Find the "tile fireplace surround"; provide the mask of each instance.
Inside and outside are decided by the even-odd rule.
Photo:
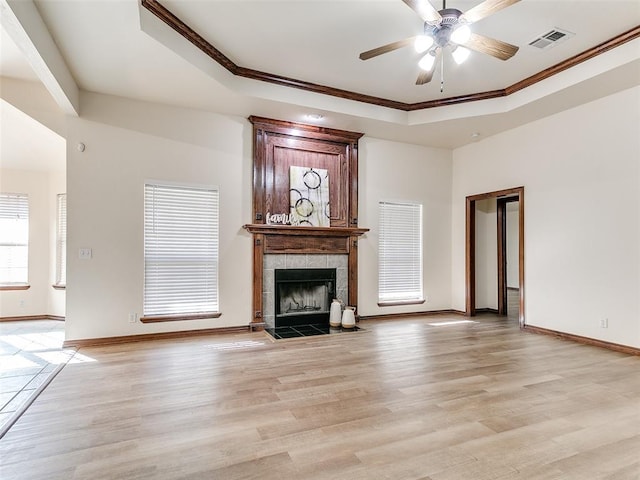
[[[274,270],[281,268],[336,268],[336,296],[346,304],[357,308],[358,297],[357,286],[357,239],[369,230],[364,228],[308,227],[300,227],[251,224],[243,227],[254,236],[253,267],[253,317],[250,328],[257,329],[273,326],[275,322],[274,293]]]
[[[348,298],[348,256],[345,254],[265,254],[263,261],[263,286],[262,290],[263,302],[263,318],[266,328],[275,328],[275,294],[274,273],[276,269],[332,268],[336,268],[336,297],[346,305]]]

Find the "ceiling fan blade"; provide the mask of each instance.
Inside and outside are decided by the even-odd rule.
[[[387,44],[361,53],[358,57],[362,60],[367,60],[374,57],[387,53],[412,44],[414,43],[416,37],[413,36],[408,38]]]
[[[478,21],[520,1],[521,0],[485,0],[485,1],[465,12],[463,16],[468,22],[473,23]]]
[[[416,81],[416,85],[422,85],[430,82],[432,79],[435,68],[435,65],[432,70],[428,71],[421,70]]]
[[[428,23],[434,24],[439,23],[442,19],[441,15],[437,11],[428,0],[402,0],[406,4],[419,15],[422,20]]]
[[[462,44],[461,45],[478,52],[490,55],[501,60],[507,60],[513,56],[519,49],[519,47],[491,38],[478,34],[472,33],[468,41]]]

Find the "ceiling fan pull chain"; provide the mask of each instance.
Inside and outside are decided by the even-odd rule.
[[[441,59],[440,57],[441,63],[441,77],[440,88],[440,92],[443,93],[444,89],[444,55],[441,55]]]

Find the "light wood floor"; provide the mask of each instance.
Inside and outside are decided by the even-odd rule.
[[[463,318],[441,317],[360,323],[366,330],[330,336],[273,341],[263,332],[81,349],[85,363],[68,364],[0,442],[0,479],[342,479],[505,480],[522,479],[637,480],[640,476],[640,358],[517,330],[517,322],[488,315],[477,317],[478,323],[431,325]]]

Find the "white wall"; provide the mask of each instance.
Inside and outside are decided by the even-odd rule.
[[[251,222],[252,178],[252,127],[246,119],[135,101],[84,92],[82,99],[82,118],[69,120],[68,151],[68,229],[67,340],[244,325],[251,321],[252,263],[252,244],[250,235],[240,227]],[[450,239],[451,157],[448,151],[364,138],[360,143],[359,225],[372,229],[360,242],[360,314],[450,308]],[[219,319],[172,322],[157,324],[128,323],[129,312],[142,312],[143,258],[142,187],[146,179],[212,184],[220,187],[221,217],[220,240],[220,298],[222,315]],[[426,305],[378,309],[377,304],[377,201],[399,199],[419,201],[424,204],[425,238],[425,292],[430,299]],[[77,254],[78,248],[92,248],[92,260],[79,260]],[[82,154],[74,146],[80,141],[87,146]]]
[[[49,230],[50,234],[49,249],[49,284],[53,285],[56,281],[57,236],[57,194],[66,193],[66,172],[52,172],[49,176]],[[64,317],[66,312],[65,308],[66,290],[49,288],[47,314],[59,317]]]
[[[515,288],[519,288],[519,201],[514,202],[510,202],[506,204],[506,240],[507,278],[507,287]]]
[[[359,225],[372,229],[359,241],[359,314],[366,315],[445,309],[464,310],[464,199],[468,195],[525,185],[526,323],[637,347],[640,343],[640,238],[639,109],[629,107],[640,104],[640,88],[633,88],[453,151],[429,148],[364,137],[360,142]],[[67,307],[67,339],[78,339],[243,325],[251,320],[251,237],[240,226],[251,221],[252,147],[251,125],[246,119],[86,93],[81,118],[69,118],[67,139],[69,231]],[[142,184],[146,179],[215,184],[221,190],[220,291],[222,316],[218,319],[156,324],[128,323],[128,313],[142,311]],[[424,281],[427,304],[402,307],[377,307],[377,205],[380,200],[417,200],[424,204]],[[11,292],[2,299],[0,315],[14,315],[17,300]],[[79,261],[76,251],[83,246],[94,249],[92,260]],[[55,314],[59,302],[51,298],[40,305]],[[609,318],[609,329],[599,328],[600,318]],[[82,154],[75,147],[80,140],[88,147]],[[38,281],[50,290],[51,278]],[[55,181],[49,178],[49,190],[56,190]],[[49,252],[52,244],[46,242],[41,251]]]
[[[486,308],[496,310],[498,306],[498,280],[497,257],[497,203],[495,198],[476,201],[476,250],[475,254],[476,264],[476,309]]]
[[[65,316],[64,299],[65,293],[62,289],[57,291],[52,288],[55,278],[56,205],[55,198],[58,191],[64,192],[64,174],[39,171],[7,169],[2,168],[0,172],[0,191],[11,193],[26,193],[29,197],[29,267],[28,280],[31,287],[27,290],[18,290],[0,291],[0,317],[41,316],[48,315]]]
[[[640,348],[640,134],[640,87],[635,87],[453,151],[453,227],[452,286],[453,308],[464,308],[464,215],[465,196],[524,185],[525,189],[525,312],[527,324]],[[605,329],[599,327],[601,318],[609,318],[609,327]]]
[[[450,249],[451,219],[450,215],[451,189],[451,154],[449,150],[430,148],[370,138],[365,136],[359,142],[359,226],[371,229],[359,242],[359,314],[364,316],[383,314],[449,309],[451,304],[450,291]],[[409,201],[423,204],[423,286],[427,302],[421,305],[394,306],[378,307],[378,201]]]
[[[97,94],[84,93],[82,97],[82,118],[69,119],[68,150],[68,269],[66,335],[67,340],[246,325],[251,321],[252,244],[250,236],[241,226],[251,221],[252,155],[251,125],[247,120],[192,110],[134,101]],[[220,193],[219,286],[221,318],[216,319],[170,322],[155,324],[129,323],[129,313],[142,314],[143,292],[143,187],[145,180],[154,180],[217,186]],[[93,257],[89,260],[80,260],[77,253],[80,248],[92,248]],[[80,153],[74,146],[81,141],[87,149]]]

